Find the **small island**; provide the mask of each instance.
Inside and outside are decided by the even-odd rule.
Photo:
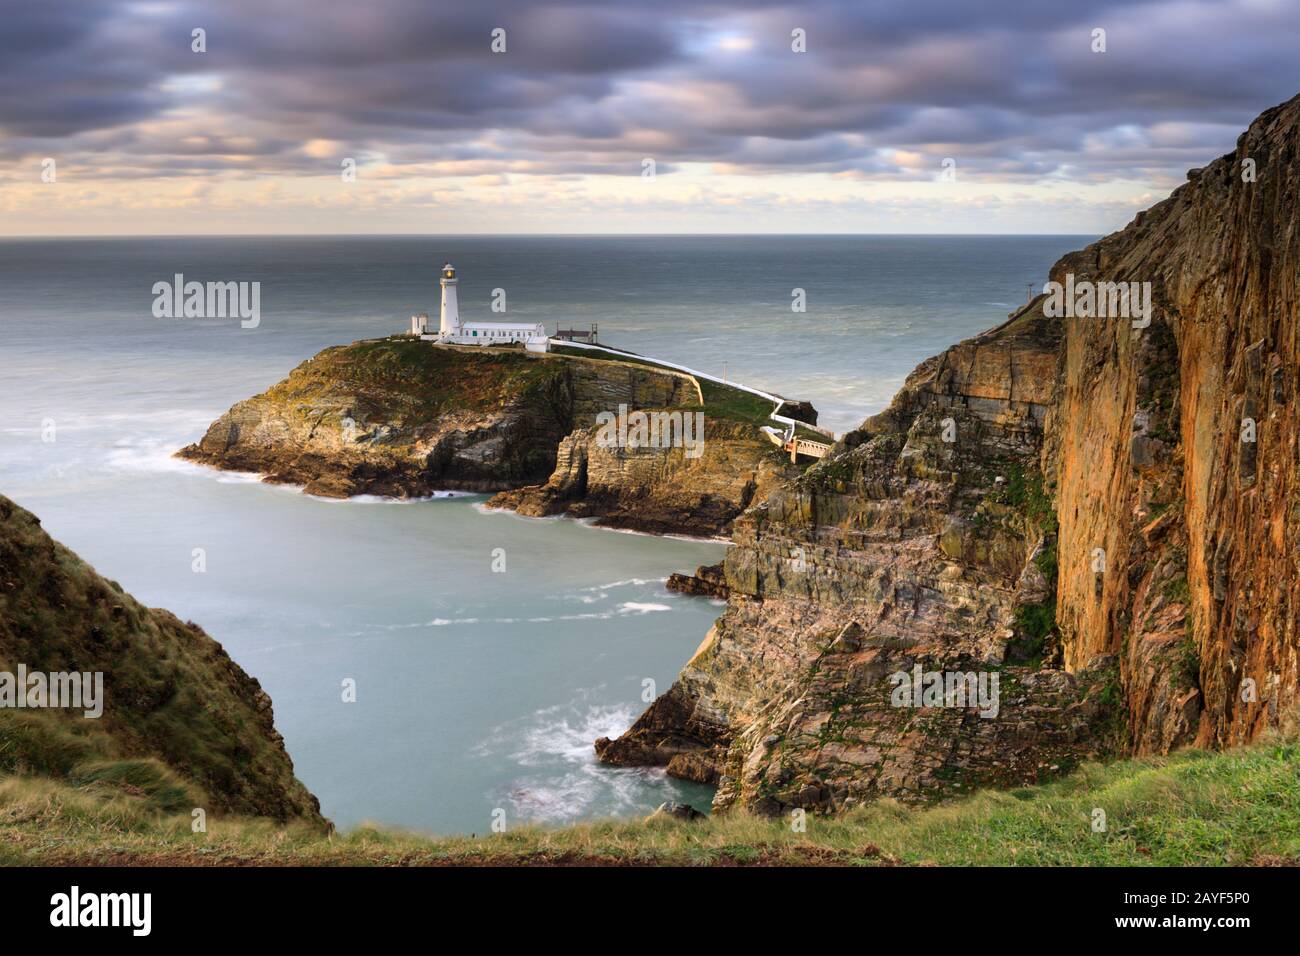
[[[457,271],[448,263],[440,272],[442,316],[438,332],[430,333],[425,315],[413,316],[411,332],[329,348],[299,365],[284,381],[230,409],[210,426],[201,440],[177,452],[181,458],[228,470],[260,473],[267,482],[301,485],[306,493],[337,498],[365,494],[411,499],[450,489],[495,494],[488,505],[534,516],[566,514],[629,530],[712,537],[726,533],[737,515],[832,448],[836,436],[817,427],[812,405],[720,380],[700,372],[592,342],[545,337],[540,324],[461,322],[456,295]],[[695,417],[702,426],[688,443],[627,439],[629,418],[662,414]]]

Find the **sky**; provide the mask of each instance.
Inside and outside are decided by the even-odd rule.
[[[812,0],[806,3],[583,0],[555,3],[508,0],[161,0],[0,0],[0,235],[419,233],[1106,233],[1120,227],[1183,181],[1187,171],[1224,154],[1257,113],[1300,93],[1300,0],[1120,0]]]

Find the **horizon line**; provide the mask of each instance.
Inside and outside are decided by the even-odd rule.
[[[546,238],[731,238],[752,237],[775,238],[962,238],[1074,237],[1103,236],[1111,233],[1075,232],[642,232],[577,232],[529,233],[489,232],[463,233],[381,232],[347,233],[316,232],[310,233],[286,232],[216,232],[212,233],[162,233],[0,234],[0,240],[64,240],[186,238],[299,238]]]

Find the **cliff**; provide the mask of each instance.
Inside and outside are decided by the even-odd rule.
[[[923,800],[936,791],[1026,780],[1064,771],[1111,748],[1103,699],[1114,676],[1106,660],[1079,676],[1038,665],[1052,654],[1040,622],[1049,602],[1051,524],[1037,466],[1062,331],[1029,307],[1001,327],[951,349],[915,370],[889,409],[845,436],[831,454],[738,519],[724,568],[730,599],[726,610],[670,690],[618,741],[597,741],[597,753],[609,764],[664,764],[673,775],[720,784],[715,804],[775,812],[787,807],[842,808],[880,794]],[[996,718],[980,717],[973,709],[894,707],[889,675],[925,671],[997,673],[1001,710]]]
[[[156,810],[189,814],[193,808],[322,824],[317,800],[294,777],[292,763],[275,729],[270,698],[205,632],[165,611],[144,607],[42,531],[37,518],[0,495],[0,671],[16,676],[21,665],[28,673],[103,672],[102,716],[87,719],[82,708],[0,708],[0,774],[59,780],[108,799],[128,797],[147,799]]]
[[[203,439],[179,452],[181,457],[222,468],[262,473],[267,481],[303,485],[308,493],[340,497],[361,494],[418,496],[445,489],[502,492],[488,504],[532,515],[565,513],[644,531],[712,535],[728,530],[733,518],[784,478],[798,473],[756,426],[764,422],[772,404],[713,386],[702,388],[693,377],[630,358],[626,361],[558,354],[538,355],[515,349],[440,346],[397,337],[325,349],[266,392],[235,405],[210,426]],[[702,411],[706,418],[698,455],[685,447],[612,447],[599,441],[598,416],[621,409]]]
[[[692,459],[684,448],[619,448],[601,444],[596,428],[579,428],[562,440],[557,449],[555,470],[546,483],[498,494],[488,502],[489,506],[510,508],[532,517],[556,514],[597,518],[597,524],[665,534],[716,535],[730,530],[732,521],[745,509],[777,487],[781,479],[799,473],[753,423],[705,417],[702,455]]]
[[[716,807],[838,809],[879,794],[926,800],[984,783],[1019,784],[1063,771],[1090,754],[1163,752],[1188,742],[1217,747],[1254,740],[1294,703],[1297,687],[1297,494],[1296,376],[1300,104],[1300,98],[1263,114],[1240,139],[1236,151],[1189,175],[1189,182],[1119,232],[1057,262],[1050,279],[1065,284],[1124,282],[1149,283],[1150,315],[1098,317],[1081,298],[1077,317],[1059,317],[1056,302],[1042,295],[998,327],[921,364],[887,410],[845,437],[833,453],[738,519],[725,565],[729,606],[670,690],[621,738],[596,742],[603,761],[665,765],[676,775],[719,782]],[[890,675],[915,673],[998,675],[1001,692],[997,716],[981,716],[975,707],[898,705]]]
[[[1296,368],[1300,343],[1300,228],[1300,102],[1299,98],[1263,113],[1239,139],[1235,151],[1188,175],[1190,180],[1123,230],[1058,263],[1052,272],[1150,282],[1153,290],[1153,325],[1140,331],[1128,323],[1071,322],[1064,345],[1051,448],[1061,519],[1060,623],[1067,663],[1073,667],[1100,651],[1121,653],[1132,746],[1140,752],[1161,752],[1185,743],[1220,747],[1254,740],[1295,698],[1297,687],[1297,564],[1294,545],[1300,513]],[[1096,574],[1088,558],[1097,547],[1105,550],[1106,570]]]

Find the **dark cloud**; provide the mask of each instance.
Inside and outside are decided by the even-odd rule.
[[[891,161],[894,151],[935,159],[954,154],[968,174],[1029,181],[1054,175],[1085,180],[1131,175],[1168,176],[1230,147],[1235,133],[1257,112],[1300,91],[1300,8],[1291,0],[1074,1],[824,0],[802,3],[571,0],[548,4],[510,0],[374,0],[340,4],[304,0],[71,0],[9,7],[0,34],[0,150],[8,157],[58,151],[107,156],[118,175],[187,175],[232,168],[273,173],[311,170],[320,159],[303,144],[326,139],[356,156],[383,156],[395,163],[470,162],[481,168],[562,175],[625,169],[652,154],[663,172],[690,161],[756,172],[807,170],[874,178],[928,178],[930,165]],[[506,30],[507,53],[495,55],[488,46],[495,28]],[[190,31],[207,30],[207,53],[190,52]],[[790,31],[807,31],[808,53],[791,52]],[[1091,52],[1092,29],[1107,30],[1107,53]]]
[[[159,71],[140,60],[140,52],[110,40],[118,30],[121,8],[88,0],[61,4],[8,4],[0,18],[0,129],[15,135],[56,137],[133,122],[164,109],[167,101],[152,88]]]

